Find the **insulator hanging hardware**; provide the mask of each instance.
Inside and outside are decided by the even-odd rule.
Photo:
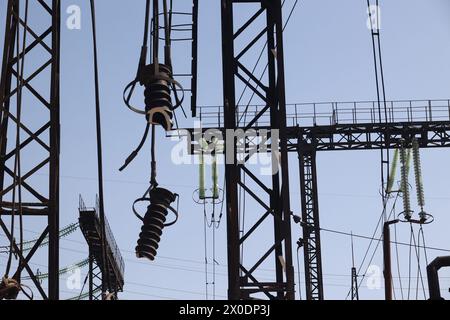
[[[131,110],[139,114],[145,115],[148,123],[162,126],[167,131],[172,130],[174,113],[177,108],[182,106],[184,98],[184,89],[173,77],[171,57],[171,19],[169,19],[169,14],[166,1],[163,1],[164,5],[164,13],[159,13],[159,0],[153,0],[153,9],[152,30],[151,34],[152,42],[152,60],[150,64],[147,64],[148,43],[148,37],[150,25],[150,0],[147,0],[146,14],[143,45],[142,46],[136,78],[130,83],[126,87],[123,94],[123,99],[127,107]],[[131,99],[138,84],[145,88],[144,94],[145,98],[145,108],[139,108],[132,106]],[[159,28],[159,16],[163,16],[164,24],[163,31],[164,29],[164,64],[160,63],[159,54]],[[175,101],[175,103],[172,102],[172,94]],[[180,91],[181,97],[177,96]]]
[[[425,202],[424,189],[423,185],[422,170],[421,165],[420,148],[418,140],[414,139],[412,144],[414,168],[416,187],[418,205],[421,211],[420,211],[419,215],[422,220],[426,220],[427,216],[428,215],[424,212]]]
[[[410,192],[409,178],[410,164],[410,151],[406,149],[403,142],[400,150],[401,172],[401,189],[403,196],[403,205],[404,211],[403,213],[406,220],[410,220],[412,216],[413,212],[411,209]]]
[[[171,204],[177,200],[178,195],[171,192],[169,190],[157,187],[150,190],[148,198],[137,199],[133,205],[133,210],[135,214],[143,223],[136,248],[136,256],[139,258],[146,258],[152,261],[155,259],[163,231],[164,228],[175,224],[178,219],[178,211],[171,207]],[[151,202],[144,217],[142,217],[136,212],[135,205],[140,202]],[[176,218],[173,222],[167,223],[166,222],[169,211],[173,212]]]
[[[213,200],[213,202],[217,204],[223,202],[223,196],[221,199],[221,194],[223,194],[223,190],[219,186],[219,180],[218,153],[223,153],[223,147],[215,137],[211,142],[214,149],[210,150],[210,145],[204,138],[199,141],[200,148],[201,147],[199,155],[199,187],[195,192],[194,190],[193,199],[196,203],[201,204],[205,203],[208,200]],[[207,192],[206,183],[205,184],[206,159],[210,159],[211,169],[212,186],[210,194]]]
[[[398,163],[399,157],[399,150],[397,149],[395,149],[393,159],[389,176],[388,184],[387,185],[386,192],[389,196],[393,191],[394,181],[395,181]]]

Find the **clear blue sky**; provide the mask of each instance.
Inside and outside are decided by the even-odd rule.
[[[143,119],[127,110],[121,100],[123,88],[135,74],[142,36],[144,0],[97,0],[97,11],[103,118],[105,193],[106,212],[126,263],[124,299],[203,299],[205,290],[203,222],[203,208],[193,203],[192,194],[197,187],[197,166],[174,166],[170,159],[171,143],[160,134],[158,156],[158,175],[160,183],[181,195],[180,222],[165,231],[156,262],[136,259],[133,253],[141,223],[131,213],[131,203],[146,190],[149,173],[149,153],[144,150],[126,172],[119,174],[118,169],[140,139],[145,124]],[[301,0],[285,33],[287,102],[305,102],[371,100],[376,98],[370,33],[366,26],[366,0]],[[450,98],[450,21],[448,17],[450,3],[445,0],[386,0],[382,3],[382,35],[387,99],[431,99]],[[78,194],[82,193],[88,205],[93,204],[97,190],[92,54],[88,0],[62,0],[63,13],[68,6],[74,4],[82,7],[82,29],[77,32],[62,28],[61,111],[62,135],[61,158],[61,227],[77,220]],[[379,165],[379,152],[319,153],[318,164],[321,222],[323,227],[371,236],[381,211]],[[220,17],[220,0],[201,0],[199,32],[199,105],[218,105],[222,103]],[[423,150],[423,165],[427,210],[436,217],[436,222],[425,228],[428,245],[450,248],[449,225],[450,190],[448,186],[450,171],[446,170],[450,157],[449,150]],[[350,238],[322,233],[322,242],[326,299],[344,299],[349,288],[351,261]],[[87,251],[81,233],[77,232],[61,242],[61,267],[86,259]],[[226,230],[224,222],[217,233],[217,298],[226,298]],[[292,211],[300,212],[298,173],[296,157],[291,156],[291,193]],[[256,252],[262,251],[266,237],[262,236],[246,247],[248,260]],[[356,264],[361,263],[368,241],[355,239]],[[383,298],[384,290],[368,290],[363,283],[360,296],[367,299]],[[407,277],[408,249],[400,248],[401,276]],[[61,297],[66,298],[80,293],[66,288],[64,276],[61,281]],[[409,242],[409,234],[406,226],[400,226],[397,240]],[[180,50],[173,53],[181,68],[189,52]],[[273,266],[267,265],[258,274],[265,279],[271,279]],[[247,209],[249,219],[257,214],[256,207],[249,202]],[[301,231],[294,225],[293,240],[301,236]],[[372,264],[383,265],[379,251]],[[2,38],[3,34],[4,4],[0,12]],[[287,0],[285,11],[291,9],[294,0]],[[45,259],[37,257],[36,264],[45,264]],[[439,254],[429,251],[429,261]],[[445,279],[443,288],[450,287],[450,281]],[[31,231],[35,226],[31,222],[26,228]],[[28,232],[27,237],[34,238],[35,234]]]

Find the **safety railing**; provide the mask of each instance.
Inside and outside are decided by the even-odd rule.
[[[450,121],[450,100],[399,100],[378,103],[374,101],[342,102],[316,103],[308,103],[288,104],[286,109],[287,125],[304,127],[346,125],[421,122]],[[270,126],[270,115],[263,105],[252,105],[248,106],[238,106],[239,112],[236,116],[236,121],[242,128],[252,123],[252,127],[259,126]],[[198,116],[203,127],[212,128],[220,128],[224,126],[224,118],[223,107],[217,106],[206,106],[202,107],[198,107]],[[258,117],[256,121],[253,120]]]
[[[111,252],[113,259],[114,259],[120,273],[123,280],[125,266],[124,261],[119,248],[113,234],[106,216],[105,217],[105,232],[106,242]],[[100,226],[99,209],[99,199],[97,195],[96,200],[96,204],[95,208],[91,207],[86,207],[85,203],[81,195],[79,197],[79,212],[93,212],[95,215],[95,219],[96,223]]]
[[[124,261],[119,248],[116,241],[107,219],[105,215],[104,219],[105,221],[105,232],[106,242],[108,245],[111,251],[113,258],[115,261],[119,269],[120,273],[123,280],[125,266]],[[99,199],[97,195],[96,204],[96,215],[98,219],[98,213],[100,212],[99,207]]]

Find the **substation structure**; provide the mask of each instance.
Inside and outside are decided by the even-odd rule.
[[[191,107],[193,116],[202,121],[203,129],[236,130],[277,131],[278,138],[279,168],[267,184],[249,165],[247,156],[242,164],[238,162],[238,148],[234,148],[234,161],[225,165],[228,260],[228,297],[233,300],[258,298],[263,295],[270,299],[295,299],[295,289],[291,229],[292,213],[301,210],[307,300],[324,299],[321,250],[316,155],[318,151],[345,150],[383,150],[383,167],[388,167],[386,151],[403,145],[407,147],[416,138],[422,148],[441,148],[450,146],[450,101],[443,100],[375,102],[286,105],[283,40],[282,0],[221,0],[222,28],[222,52],[224,99],[222,107],[198,108],[194,98]],[[34,18],[29,20],[20,0],[7,0],[5,39],[0,87],[1,108],[0,113],[0,228],[14,245],[14,252],[19,258],[19,272],[25,269],[43,299],[59,299],[59,172],[60,126],[59,120],[60,0],[42,0],[30,1]],[[38,240],[25,257],[12,239],[12,231],[2,219],[17,211],[15,204],[20,202],[20,213],[26,219],[41,220],[44,227]],[[86,209],[83,203],[80,207],[80,224],[90,248],[90,298],[94,299],[96,277],[96,266],[105,262],[98,256],[99,230],[96,210]],[[241,257],[243,252],[249,248],[244,245],[260,230],[263,223],[269,223],[273,229],[273,242],[255,263],[244,262]],[[117,246],[111,237],[107,242],[108,280],[114,283],[112,291],[120,291],[123,285],[123,260],[115,251]],[[40,245],[47,235],[49,237],[48,256],[49,289],[45,291],[28,264],[37,252],[44,250]],[[290,208],[289,160],[288,154],[297,152],[302,208]],[[258,220],[243,233],[239,221],[239,203],[246,196],[253,198],[261,207]],[[255,272],[269,258],[275,262],[275,281],[261,281]],[[16,156],[29,150],[38,156],[26,160],[36,162],[24,172],[16,172]],[[266,66],[262,77],[256,74],[253,51],[260,48],[261,43],[265,44],[261,57]],[[251,106],[240,103],[239,90],[242,86],[249,91],[256,102]],[[12,108],[14,101],[19,107],[23,91],[34,98],[34,103],[20,110]],[[50,75],[47,85],[33,86],[33,81],[41,74]],[[31,125],[20,115],[32,107],[35,116]],[[22,63],[27,57],[43,57],[42,65]],[[191,152],[196,151],[195,129],[189,128]],[[197,67],[197,44],[195,40],[192,52],[192,69]],[[22,201],[17,201],[13,193],[18,186],[25,192]],[[255,10],[247,19],[239,13],[248,8]],[[35,29],[34,21],[46,22],[48,27]],[[15,139],[18,131],[24,134],[24,139]],[[244,141],[244,147],[252,148],[250,141]],[[16,35],[19,28],[23,29],[22,38]],[[196,82],[191,89],[196,97]],[[192,29],[196,34],[197,26],[195,21]],[[379,32],[371,35],[379,40]],[[245,178],[251,180],[251,184],[245,182]]]
[[[300,172],[301,207],[294,210],[301,210],[306,290],[308,300],[324,300],[321,250],[316,156],[318,151],[345,150],[382,150],[383,180],[389,168],[389,149],[397,148],[403,143],[410,145],[415,137],[422,148],[450,147],[450,102],[445,100],[429,101],[382,101],[379,87],[379,100],[374,102],[328,103],[286,105],[283,42],[282,1],[222,0],[222,30],[224,106],[196,108],[197,117],[201,122],[203,131],[220,129],[224,138],[228,130],[255,130],[258,136],[262,130],[279,134],[279,171],[273,175],[271,184],[265,183],[248,165],[249,155],[242,164],[237,161],[239,149],[235,138],[234,160],[225,164],[229,292],[228,297],[233,300],[259,298],[262,294],[271,299],[294,299],[295,291],[291,231],[292,212],[290,207],[289,172],[288,153],[297,153]],[[269,219],[273,220],[274,241],[257,262],[251,265],[244,265],[241,255],[249,238]],[[242,234],[239,223],[239,203],[245,195],[256,201],[262,208],[258,221]],[[255,72],[254,59],[245,58],[261,41],[266,43],[264,56],[267,65],[262,77]],[[254,272],[269,258],[274,259],[276,267],[274,282],[260,281]],[[252,105],[238,104],[237,83],[246,88],[257,102]],[[198,129],[188,128],[189,136],[188,142],[191,153],[198,152]],[[243,8],[255,8],[254,14],[237,26],[234,22]],[[250,141],[244,141],[245,155],[255,150]],[[376,63],[381,65],[381,50],[374,50]],[[379,32],[372,32],[374,46],[379,44]],[[243,176],[252,181],[254,188],[244,182]]]

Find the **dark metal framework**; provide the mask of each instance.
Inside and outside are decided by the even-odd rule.
[[[309,300],[323,300],[323,286],[321,252],[319,213],[317,174],[316,165],[316,156],[315,139],[311,139],[307,141],[300,139],[298,151],[300,167],[300,184],[301,192],[302,214],[303,240],[305,273],[306,297]]]
[[[416,137],[421,148],[450,148],[450,104],[447,100],[444,105],[430,101],[424,101],[424,108],[420,107],[422,118],[411,108],[404,109],[406,117],[402,117],[397,120],[391,115],[389,123],[381,123],[374,117],[365,122],[358,121],[357,109],[351,110],[351,118],[343,124],[339,124],[336,117],[337,110],[333,109],[333,125],[299,126],[294,120],[294,126],[286,127],[287,152],[296,152],[299,156],[302,205],[302,218],[304,247],[306,293],[308,299],[323,299],[323,285],[320,246],[320,229],[317,184],[316,154],[320,151],[377,150],[396,149],[401,143],[410,142]],[[190,148],[191,152],[195,151],[197,131],[193,129],[187,129],[191,137],[187,141],[194,141]],[[256,126],[251,128],[257,131],[270,129],[270,126]],[[403,112],[403,107],[391,109],[392,114],[399,111]],[[307,116],[315,122],[318,118],[312,113]],[[413,105],[414,101],[403,101],[408,105]],[[355,102],[350,104],[355,106],[359,103]],[[369,109],[369,114],[373,114],[373,110]],[[207,131],[208,127],[201,130]],[[339,104],[333,104],[335,108]]]
[[[444,257],[438,257],[430,263],[427,267],[428,287],[429,285],[430,300],[443,300],[439,280],[439,270],[445,267],[450,267],[450,256],[446,256]]]
[[[102,271],[95,259],[94,253],[92,253],[90,248],[89,259],[89,268],[88,272],[89,280],[88,278],[89,284],[89,299],[90,301],[97,300],[102,300]]]
[[[59,164],[60,138],[59,108],[60,20],[60,0],[40,0],[28,2],[34,18],[26,22],[22,0],[8,0],[6,14],[5,37],[0,88],[0,152],[0,226],[10,241],[12,231],[2,218],[11,216],[13,211],[18,216],[17,208],[21,207],[21,212],[24,217],[24,224],[29,219],[40,220],[44,226],[41,236],[27,256],[23,256],[16,243],[13,251],[19,258],[18,273],[26,269],[42,299],[59,299],[59,281],[58,277],[59,263]],[[48,235],[49,239],[48,254],[48,291],[44,290],[28,264],[37,252],[42,241]],[[19,177],[14,172],[14,159],[17,154],[26,154],[33,151],[33,157],[22,157],[22,167],[27,170]],[[25,62],[24,79],[20,77],[18,61],[30,56],[39,56],[42,61],[40,65]],[[18,91],[23,93],[22,117],[19,117],[13,107],[14,103],[17,99]],[[20,186],[24,192],[21,204],[16,201],[12,203],[14,189]],[[18,150],[15,143],[16,126],[20,126],[22,135]],[[26,48],[17,55],[17,48],[22,45],[25,34],[27,38]],[[43,29],[41,25],[35,25],[36,21],[46,24]],[[36,178],[41,174],[48,175],[48,178]],[[36,78],[40,78],[39,84],[35,84]]]
[[[396,148],[404,141],[418,140],[420,148],[435,148],[450,147],[450,100],[398,101],[387,101],[384,84],[378,11],[369,12],[374,55],[374,64],[377,80],[377,102],[325,103],[290,105],[286,109],[281,15],[281,1],[247,0],[222,0],[222,25],[224,104],[216,109],[210,107],[197,109],[204,130],[220,128],[224,137],[229,129],[252,129],[257,132],[280,129],[281,173],[274,176],[271,188],[257,178],[245,165],[227,164],[225,173],[227,201],[229,286],[229,298],[234,299],[251,298],[249,293],[264,292],[270,299],[275,297],[267,293],[276,292],[276,298],[293,298],[293,289],[290,241],[289,220],[290,213],[288,171],[288,152],[295,152],[299,155],[302,207],[302,216],[306,287],[307,299],[324,299],[323,289],[317,180],[316,155],[317,151],[358,150],[381,150],[381,171],[383,188],[389,177],[389,150]],[[275,283],[260,284],[252,274],[264,259],[269,256],[270,251],[250,270],[243,268],[239,255],[244,241],[271,215],[274,215],[275,245],[271,250],[275,250],[277,257],[281,252],[280,241],[284,241],[287,280],[283,280],[283,272],[277,263]],[[248,234],[241,237],[239,231],[239,187],[257,201],[267,212],[250,230]],[[243,61],[246,53],[267,35],[267,57],[268,83],[264,84]],[[244,112],[237,101],[236,82],[242,83],[263,103],[244,106]],[[234,19],[238,18],[236,6],[258,6],[256,13],[244,21],[240,27],[235,27]],[[243,34],[249,29],[258,29],[257,19],[265,14],[267,19],[261,32],[242,41]],[[198,130],[188,129],[191,152],[195,153],[198,142]],[[247,175],[259,189],[253,190],[242,182]],[[260,190],[271,199],[269,204],[262,200]],[[238,40],[245,43],[241,51],[236,53]],[[253,148],[250,142],[244,141],[244,149]],[[249,286],[249,279],[253,281],[254,291]],[[384,205],[387,199],[383,191]],[[368,0],[369,7],[374,1]],[[239,272],[245,275],[241,278]]]
[[[351,300],[359,300],[359,288],[357,271],[355,267],[352,267],[351,272]]]
[[[117,297],[118,292],[123,291],[124,281],[124,273],[125,267],[123,259],[110,227],[107,219],[105,217],[105,241],[102,241],[101,225],[99,215],[99,198],[95,207],[86,207],[81,195],[79,201],[79,220],[80,228],[87,243],[89,250],[89,298],[95,300],[99,297],[96,293],[100,292],[100,298],[103,291],[102,284],[102,280],[109,285],[108,291]],[[105,249],[107,268],[103,269],[104,261],[102,247],[105,243]]]
[[[250,128],[263,114],[269,114],[271,129],[278,129],[280,137],[281,170],[272,177],[270,187],[262,180],[244,163],[238,164],[236,147],[234,151],[234,163],[227,163],[225,171],[226,179],[226,192],[229,288],[228,295],[231,300],[250,299],[263,294],[270,299],[295,299],[291,241],[289,183],[286,130],[286,111],[283,48],[282,15],[282,6],[280,0],[267,1],[221,0],[222,20],[224,108],[225,129],[236,130],[239,126],[237,102],[237,84],[243,84],[264,103],[264,107],[260,113],[254,116],[246,128]],[[272,218],[274,237],[273,243],[256,263],[249,267],[244,266],[241,256],[245,244],[254,234],[263,222],[268,222]],[[262,206],[262,213],[255,224],[251,226],[245,234],[241,233],[239,222],[239,204],[242,199],[239,189]],[[267,76],[258,79],[248,66],[249,62],[245,55],[257,46],[261,39],[266,40],[267,68]],[[271,255],[275,261],[276,280],[272,282],[260,282],[255,272]],[[235,25],[236,12],[245,6],[255,8],[254,14],[240,25]],[[253,190],[243,180],[244,176],[257,185],[258,190]],[[254,29],[260,29],[255,36]],[[263,190],[262,194],[258,195],[259,190]]]

